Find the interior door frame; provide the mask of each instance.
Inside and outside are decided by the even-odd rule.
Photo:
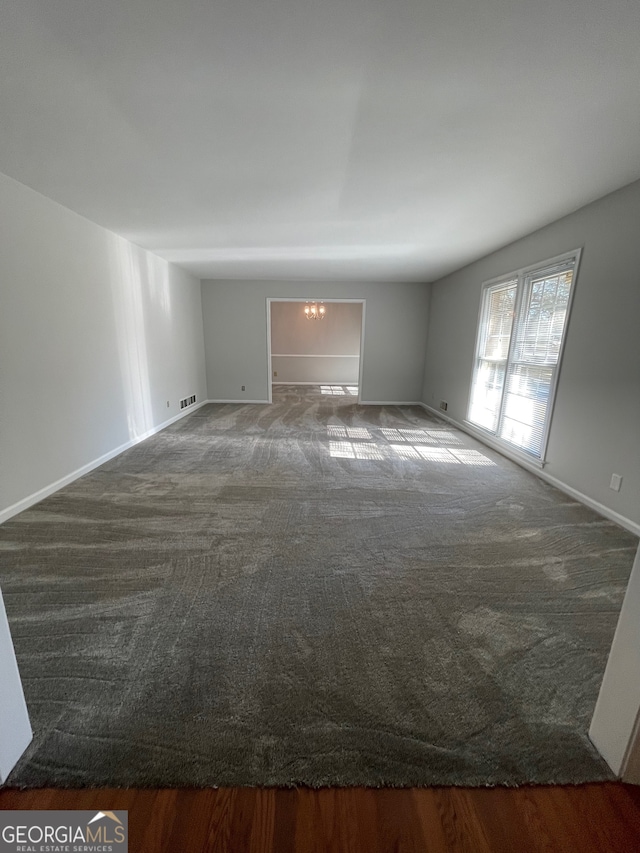
[[[358,380],[358,394],[357,403],[361,403],[364,360],[365,325],[366,311],[366,298],[324,298],[307,296],[303,297],[266,297],[266,322],[267,326],[266,333],[267,346],[268,394],[268,403],[272,403],[272,392],[273,380],[271,334],[271,302],[298,302],[302,303],[311,302],[321,302],[325,304],[340,303],[354,303],[362,305],[361,319],[359,363]]]

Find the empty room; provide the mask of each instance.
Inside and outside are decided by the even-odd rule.
[[[640,444],[640,7],[621,0],[562,3],[322,3],[97,2],[1,2],[0,8],[0,810],[85,809],[128,823],[130,850],[616,850],[640,846]]]

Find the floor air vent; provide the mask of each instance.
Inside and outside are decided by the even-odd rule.
[[[192,396],[184,399],[180,401],[180,408],[181,410],[189,406],[194,404],[196,401],[196,395],[192,395]]]

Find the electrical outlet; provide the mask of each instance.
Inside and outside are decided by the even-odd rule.
[[[275,379],[278,375],[277,371],[274,371],[273,374],[273,375]]]
[[[245,391],[245,385],[242,385],[241,388],[242,391]]]
[[[610,486],[611,489],[619,493],[621,486],[622,480],[622,476],[614,473],[611,477]]]
[[[448,405],[447,401],[442,400],[441,399],[439,408],[443,411],[447,411],[448,407]]]

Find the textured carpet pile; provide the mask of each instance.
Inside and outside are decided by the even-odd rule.
[[[638,541],[631,535],[417,407],[359,407],[348,389],[277,388],[273,405],[208,405],[0,526],[0,577],[35,733],[33,743],[8,781],[17,786],[389,785],[567,783],[610,778],[586,734]]]

